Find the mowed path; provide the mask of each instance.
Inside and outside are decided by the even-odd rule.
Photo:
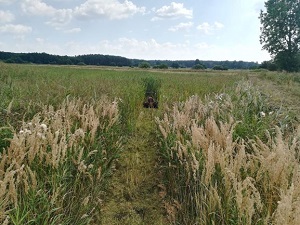
[[[251,81],[254,85],[258,87],[261,92],[267,95],[270,101],[274,103],[274,105],[278,106],[282,106],[288,110],[289,111],[296,113],[297,116],[300,120],[300,103],[299,105],[300,99],[300,84],[295,82],[293,82],[286,84],[281,84],[277,83],[274,81],[260,78],[256,76],[252,75],[249,76],[249,77]]]
[[[155,140],[155,124],[154,119],[155,109],[142,109],[137,121],[136,128],[128,140],[116,166],[116,170],[113,175],[108,194],[101,213],[101,220],[103,225],[115,225],[119,224],[126,225],[138,225],[143,224],[148,225],[163,225],[168,224],[165,219],[163,207],[159,194],[159,186],[162,176],[158,168],[157,143]]]

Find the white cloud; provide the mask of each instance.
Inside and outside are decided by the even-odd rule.
[[[130,58],[135,58],[148,60],[153,59],[180,60],[190,60],[198,58],[202,60],[233,60],[256,61],[260,62],[269,59],[269,54],[265,51],[260,51],[261,47],[258,45],[233,45],[223,46],[214,44],[210,44],[206,42],[195,43],[185,42],[180,43],[166,42],[160,42],[154,38],[145,40],[140,40],[133,38],[128,38],[125,37],[113,40],[103,40],[97,43],[78,42],[72,41],[62,44],[52,43],[42,38],[36,38],[35,42],[29,44],[25,42],[19,42],[13,45],[3,45],[2,50],[7,51],[24,52],[46,52],[50,54],[69,55],[96,54],[104,54],[124,56]]]
[[[46,24],[47,24],[58,29],[62,27],[63,26],[67,25],[72,19],[72,10],[70,9],[57,9],[50,21],[46,22]]]
[[[197,29],[208,35],[213,33],[213,31],[219,30],[224,28],[224,25],[223,24],[219,22],[215,22],[214,24],[210,24],[206,22],[203,23],[198,26],[197,25]]]
[[[166,59],[170,59],[170,52],[175,57],[179,55],[178,51],[179,45],[169,42],[159,43],[156,39],[140,40],[133,38],[128,38],[124,37],[119,39],[111,40],[103,40],[97,43],[87,45],[86,43],[80,43],[72,41],[66,44],[65,47],[67,49],[61,50],[70,55],[89,54],[96,54],[100,52],[103,54],[115,55],[124,56],[129,58],[150,59],[162,58]]]
[[[3,4],[1,3],[6,4],[11,4],[15,2],[15,0],[0,0],[0,4]]]
[[[265,51],[260,51],[261,47],[259,45],[253,44],[236,44],[238,45],[224,46],[215,46],[209,51],[212,58],[214,55],[218,55],[219,60],[236,60],[251,61],[255,61],[262,62],[262,61],[270,59],[270,58],[269,54]],[[221,56],[222,58],[219,57]]]
[[[45,16],[51,16],[55,14],[56,10],[55,8],[51,6],[40,0],[23,0],[22,4],[21,2],[21,7],[23,11],[24,12],[30,15]]]
[[[96,53],[100,51],[104,54],[119,55],[131,58],[148,59],[167,59],[171,60],[186,59],[193,59],[197,58],[205,60],[240,60],[251,61],[254,59],[261,62],[267,56],[266,52],[262,52],[258,57],[256,52],[260,50],[260,46],[254,45],[249,46],[247,45],[223,46],[202,42],[195,44],[187,42],[178,43],[168,42],[160,42],[153,38],[146,40],[140,40],[133,38],[124,38],[126,37],[113,40],[104,40],[97,44],[91,45],[87,48],[82,44],[77,44],[73,43],[68,48],[79,52],[74,52],[75,55],[84,52],[91,52]]]
[[[18,24],[17,25],[11,24],[5,24],[7,25],[0,26],[0,33],[12,34],[18,36],[22,36],[31,32],[32,30],[32,28],[31,27]]]
[[[5,23],[12,22],[15,18],[15,16],[9,11],[4,11],[0,10],[0,23]]]
[[[173,2],[168,6],[164,6],[156,10],[155,11],[155,17],[151,19],[153,20],[153,21],[161,19],[173,19],[183,17],[190,19],[194,18],[193,17],[193,10],[191,9],[184,8],[184,7],[183,3],[177,3]]]
[[[104,54],[119,55],[124,56],[129,58],[148,59],[181,59],[185,58],[186,59],[192,58],[190,52],[195,50],[189,48],[189,43],[180,43],[164,42],[160,42],[153,38],[146,40],[140,40],[133,38],[127,38],[123,37],[125,38],[121,38],[114,40],[105,40],[101,41],[98,45],[92,47],[96,47],[95,52],[99,52],[99,50]],[[89,51],[94,51],[90,49]]]
[[[70,23],[73,17],[81,18],[85,18],[98,19],[96,18],[106,17],[110,19],[121,19],[126,18],[133,15],[137,13],[145,13],[145,7],[137,7],[135,4],[128,0],[126,0],[122,3],[117,0],[88,0],[73,9],[57,9],[41,0],[23,0],[21,7],[26,14],[38,16],[45,16],[50,17],[50,20],[46,22],[46,24],[53,27],[58,30],[61,30],[63,26],[65,26]]]
[[[72,9],[57,9],[47,4],[41,0],[24,0],[24,1],[21,5],[22,11],[30,15],[39,16],[46,16],[51,18],[46,24],[56,28],[56,29],[60,29],[61,27],[66,25],[71,21],[73,12]]]
[[[73,33],[77,33],[81,32],[81,28],[72,28],[74,29],[65,30],[64,33],[68,33],[69,34]]]
[[[136,6],[135,4],[130,1],[126,0],[122,3],[117,0],[87,0],[86,2],[75,8],[74,12],[75,16],[79,17],[80,18],[88,18],[95,19],[99,18],[106,17],[110,19],[120,19],[127,18],[137,13],[145,13],[145,8]]]
[[[190,30],[191,27],[193,27],[193,22],[188,22],[186,23],[179,23],[179,24],[174,26],[170,28],[169,27],[169,31],[175,32],[181,30],[186,30],[186,31]]]
[[[215,47],[216,46],[210,45],[209,45],[205,42],[200,42],[202,43],[198,43],[194,45],[195,48],[200,50],[207,49],[211,48],[211,49]]]
[[[42,44],[46,41],[42,38],[37,38],[35,39],[38,44]]]
[[[214,25],[215,30],[216,29],[220,29],[224,28],[224,25],[223,24],[219,22],[215,22]]]

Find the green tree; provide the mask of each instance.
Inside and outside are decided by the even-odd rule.
[[[265,69],[272,71],[276,71],[278,68],[277,69],[277,64],[274,63],[273,60],[269,60],[271,61],[263,61],[260,66],[260,68]]]
[[[161,69],[168,69],[168,65],[163,63],[163,64],[158,65],[158,68]]]
[[[139,64],[139,68],[150,68],[151,67],[149,63],[147,62],[142,62]]]
[[[195,60],[195,65],[200,64],[201,64],[200,60],[198,59]]]
[[[216,65],[211,69],[216,70],[228,70],[228,68],[221,65]]]
[[[193,66],[193,69],[202,70],[206,69],[205,65],[204,65],[200,63],[201,64],[197,64]]]
[[[299,66],[297,60],[297,54],[299,53],[300,43],[300,0],[269,0],[265,2],[266,13],[262,10],[259,17],[262,25],[261,28],[260,42],[263,46],[261,47],[266,50],[274,57],[276,62],[280,68],[289,71],[295,71],[299,69]]]
[[[181,65],[177,62],[173,62],[171,65],[172,68],[178,69],[180,66]]]

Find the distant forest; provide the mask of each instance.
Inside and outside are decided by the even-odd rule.
[[[108,66],[119,66],[138,67],[142,63],[148,63],[151,67],[156,67],[160,65],[166,65],[167,67],[178,68],[193,68],[196,64],[200,64],[204,66],[204,68],[213,68],[217,66],[220,66],[227,69],[250,69],[259,67],[259,64],[256,62],[234,61],[224,61],[202,60],[197,59],[195,60],[178,60],[174,61],[170,60],[152,60],[130,59],[124,57],[118,56],[95,54],[72,56],[65,56],[53,55],[45,53],[18,53],[6,52],[0,51],[0,61],[8,63],[26,63],[43,64],[66,65],[85,65]]]

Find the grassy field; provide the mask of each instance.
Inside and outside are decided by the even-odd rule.
[[[261,71],[235,71],[145,70],[130,68],[76,67],[0,64],[0,223],[5,224],[194,224],[297,224],[300,206],[299,134],[299,74],[284,74]],[[158,95],[159,109],[144,109],[143,104],[145,96],[145,84],[152,81],[160,84]]]

